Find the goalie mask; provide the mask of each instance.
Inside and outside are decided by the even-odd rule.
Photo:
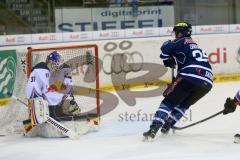
[[[61,56],[57,51],[54,51],[50,53],[47,58],[48,68],[53,72],[59,70],[60,66],[62,61]]]

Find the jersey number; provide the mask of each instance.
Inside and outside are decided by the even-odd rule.
[[[208,58],[207,54],[203,51],[199,50],[193,50],[192,53],[193,56],[197,61],[202,62],[208,62]]]
[[[30,82],[35,82],[35,76],[32,76]]]

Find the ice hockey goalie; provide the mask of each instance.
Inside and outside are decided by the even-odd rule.
[[[52,51],[47,57],[46,62],[41,62],[37,64],[32,68],[27,84],[26,90],[29,101],[29,114],[30,120],[23,121],[25,128],[25,135],[31,136],[54,137],[64,137],[64,135],[46,123],[46,117],[49,116],[62,123],[64,123],[70,128],[81,128],[81,126],[75,126],[78,125],[82,125],[79,123],[74,123],[73,121],[69,121],[73,116],[81,113],[81,110],[78,104],[75,102],[73,94],[72,83],[71,69],[69,65],[64,64],[60,54],[56,51]],[[64,121],[64,119],[68,119],[68,122]],[[89,123],[85,121],[84,123]]]

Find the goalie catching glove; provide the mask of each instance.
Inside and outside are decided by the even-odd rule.
[[[68,97],[64,97],[61,105],[63,110],[63,113],[69,115],[77,115],[81,113],[81,109],[80,108],[74,99],[68,99]]]
[[[72,99],[72,101],[71,99],[69,103],[70,105],[68,111],[74,115],[76,115],[81,113],[81,109],[80,108],[74,99]]]

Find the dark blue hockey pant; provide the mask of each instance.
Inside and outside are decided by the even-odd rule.
[[[160,127],[164,124],[166,119],[170,117],[174,120],[172,125],[173,125],[184,116],[185,111],[192,105],[195,103],[205,95],[211,90],[212,86],[206,84],[200,85],[196,85],[187,80],[182,78],[183,77],[178,77],[171,86],[168,87],[163,95],[164,95],[165,98],[164,98],[154,116],[153,123],[152,121],[151,127],[159,126]]]

